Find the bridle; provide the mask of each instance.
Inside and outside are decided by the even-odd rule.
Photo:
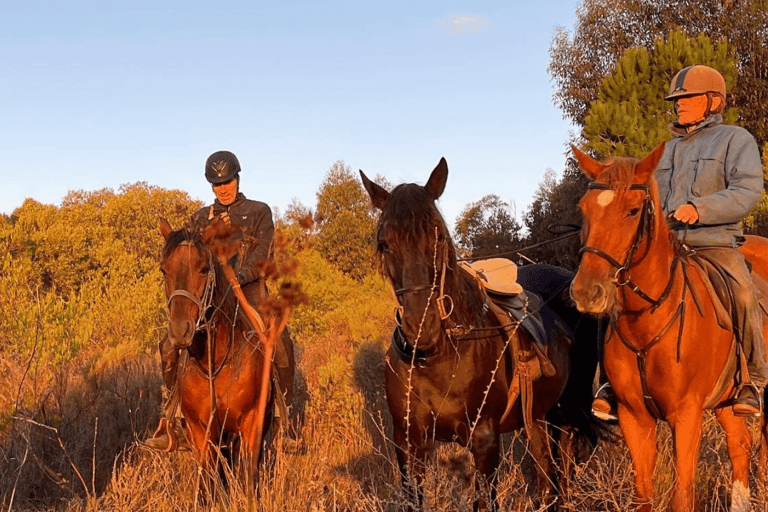
[[[450,295],[445,295],[445,280],[447,267],[448,253],[448,247],[446,242],[436,239],[435,246],[435,259],[437,256],[438,248],[442,247],[441,269],[439,273],[435,275],[432,283],[399,288],[395,290],[396,299],[401,303],[396,309],[396,319],[401,327],[400,317],[403,311],[403,307],[401,297],[409,293],[417,294],[422,291],[429,290],[431,294],[439,290],[439,294],[435,300],[440,316],[441,320],[446,320],[451,314],[454,308],[453,301]]]
[[[645,184],[631,184],[627,189],[645,192],[645,196],[643,200],[641,216],[633,241],[625,255],[623,263],[600,248],[585,245],[579,250],[580,255],[586,252],[592,253],[604,259],[617,269],[613,279],[617,287],[627,286],[640,297],[651,305],[653,310],[657,309],[670,294],[674,275],[679,262],[679,257],[676,252],[673,262],[669,280],[662,294],[656,300],[646,293],[634,282],[630,278],[630,271],[632,267],[635,253],[644,240],[648,240],[645,252],[635,263],[641,262],[647,255],[650,250],[650,242],[655,234],[654,226],[656,210],[650,192],[650,187]],[[588,186],[588,190],[613,190],[613,187],[606,183],[590,182]]]
[[[206,279],[206,284],[201,297],[197,297],[185,289],[174,289],[168,296],[166,304],[166,311],[170,316],[170,308],[172,300],[177,297],[183,297],[193,302],[198,308],[198,317],[195,326],[195,332],[205,329],[209,329],[209,321],[206,317],[206,313],[212,304],[215,284],[215,272],[211,254],[209,252],[208,257],[208,271]],[[190,241],[183,241],[178,246],[187,245],[195,245]],[[177,348],[187,348],[188,346]]]
[[[645,254],[635,262],[640,262],[648,255],[654,234],[654,226],[656,210],[650,192],[650,186],[643,184],[631,184],[628,189],[646,192],[642,207],[642,215],[632,243],[625,256],[623,264],[606,252],[593,246],[583,246],[579,254],[586,252],[593,253],[607,261],[617,269],[614,278],[617,287],[626,286],[651,305],[651,314],[669,297],[675,280],[675,273],[680,264],[680,253],[676,250],[671,268],[669,279],[661,295],[656,299],[652,298],[629,278],[635,252],[643,241],[647,239]],[[619,329],[617,318],[611,319],[611,326],[624,346],[635,354],[636,363],[640,377],[642,393],[646,407],[653,417],[657,419],[662,417],[661,410],[651,394],[647,374],[647,354],[667,333],[679,319],[677,338],[677,361],[680,362],[681,343],[685,316],[685,298],[687,286],[684,285],[680,302],[674,313],[658,334],[642,346],[638,346],[630,341]],[[587,188],[591,190],[612,190],[610,184],[591,182]],[[683,279],[687,284],[687,275],[683,266]]]

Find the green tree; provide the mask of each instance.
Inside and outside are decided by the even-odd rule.
[[[555,84],[554,102],[562,109],[564,116],[579,126],[583,126],[591,103],[598,98],[604,78],[613,71],[615,64],[627,49],[641,47],[651,50],[660,37],[665,37],[680,28],[693,38],[703,33],[713,41],[727,40],[735,55],[739,73],[739,81],[730,92],[727,105],[739,107],[741,116],[738,123],[751,132],[761,146],[768,141],[768,6],[768,0],[583,0],[577,10],[573,34],[562,28],[558,28],[551,42],[549,72]]]
[[[468,204],[461,212],[455,223],[455,234],[457,245],[471,257],[486,257],[494,255],[508,255],[520,246],[521,239],[520,235],[521,225],[517,222],[512,206],[493,193],[475,202]]]
[[[368,206],[368,197],[359,180],[352,172],[350,167],[342,161],[337,161],[331,166],[317,194],[318,201],[315,215],[317,234],[314,240],[314,245],[319,253],[330,263],[345,274],[360,281],[374,270],[373,255],[374,234],[376,219]]]
[[[569,159],[568,170],[560,181],[553,170],[548,168],[543,179],[534,195],[533,201],[523,218],[528,231],[524,244],[527,249],[521,252],[525,260],[551,264],[574,270],[578,267],[578,252],[580,248],[580,239],[576,236],[569,236],[581,223],[581,214],[578,208],[578,202],[586,190],[587,180],[575,168],[575,162]]]
[[[672,137],[666,126],[675,119],[671,101],[664,101],[672,77],[682,68],[696,63],[708,65],[721,71],[729,90],[736,81],[738,72],[735,61],[726,42],[722,41],[716,46],[703,34],[691,40],[681,31],[674,31],[666,40],[659,38],[650,51],[644,47],[628,49],[617,62],[613,70],[602,82],[598,98],[592,102],[584,122],[583,135],[587,141],[586,148],[592,150],[598,158],[613,156],[625,156],[642,157],[663,141]],[[737,108],[728,108],[724,113],[724,121],[728,124],[733,124],[739,115]]]
[[[768,195],[764,189],[761,200],[758,205],[748,217],[744,219],[745,233],[768,237]],[[768,181],[768,142],[763,146],[763,165],[764,183]]]

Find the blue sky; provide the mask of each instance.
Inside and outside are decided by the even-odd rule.
[[[371,177],[380,174],[395,184],[404,181],[423,183],[442,155],[447,158],[450,175],[440,206],[450,226],[465,205],[491,193],[516,204],[518,214],[528,206],[548,167],[560,174],[565,164],[565,145],[571,128],[552,101],[553,88],[547,71],[550,43],[557,25],[572,29],[578,0],[452,2],[272,1],[80,0],[76,1],[2,0],[0,8],[3,30],[0,34],[0,110],[3,122],[0,128],[0,212],[11,213],[26,197],[57,206],[69,190],[95,190],[139,181],[187,192],[209,204],[214,196],[202,173],[206,156],[220,148],[234,151],[243,166],[241,189],[249,198],[262,200],[282,213],[293,198],[314,209],[317,191],[331,165],[338,159]]]

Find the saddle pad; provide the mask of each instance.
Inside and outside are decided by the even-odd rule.
[[[524,330],[533,337],[536,342],[542,347],[546,347],[554,322],[545,322],[542,317],[543,308],[543,304],[539,296],[531,292],[524,291],[512,297],[498,295],[490,293],[488,295],[489,299],[510,315],[511,317],[520,322]]]
[[[522,286],[517,282],[517,267],[512,261],[502,258],[490,258],[492,259],[479,260],[471,263],[463,262],[459,263],[463,268],[482,282],[484,288],[493,293],[506,296],[512,296],[521,293],[523,290]]]

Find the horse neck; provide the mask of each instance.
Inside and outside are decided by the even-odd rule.
[[[450,269],[450,273],[446,280],[446,285],[445,294],[451,297],[455,312],[448,318],[455,323],[469,327],[478,327],[483,323],[484,313],[483,306],[485,302],[485,298],[482,292],[472,276],[458,268],[454,269]]]

